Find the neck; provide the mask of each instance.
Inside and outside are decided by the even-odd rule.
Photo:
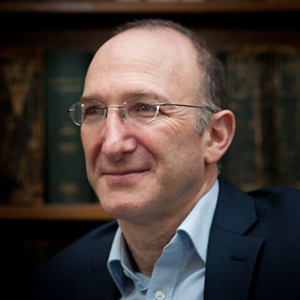
[[[161,223],[150,224],[144,225],[139,225],[133,224],[129,222],[118,220],[119,225],[122,230],[124,236],[128,247],[135,262],[137,267],[138,271],[150,277],[151,277],[153,270],[155,264],[160,257],[162,253],[164,247],[168,244],[175,234],[176,230],[179,226],[181,222],[173,222],[169,220],[165,220]]]
[[[216,175],[208,184],[204,184],[200,193],[192,200],[188,202],[180,209],[169,215],[166,215],[162,218],[152,218],[152,222],[138,223],[127,220],[117,220],[122,231],[128,247],[135,262],[138,271],[150,277],[151,277],[155,264],[162,254],[164,248],[171,240],[174,236],[177,229],[193,208],[197,202],[210,188],[213,184],[216,178]]]

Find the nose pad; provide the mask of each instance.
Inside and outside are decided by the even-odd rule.
[[[124,121],[126,116],[124,110],[121,109],[123,108],[119,108],[119,112],[120,116]]]

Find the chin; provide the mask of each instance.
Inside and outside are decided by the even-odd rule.
[[[99,197],[100,200],[100,204],[104,211],[111,216],[117,219],[124,219],[130,218],[130,216],[136,215],[140,209],[137,204],[138,204],[131,195],[131,198],[128,194],[127,197],[121,194],[117,195],[117,193],[113,193],[114,195],[110,194],[104,197]]]

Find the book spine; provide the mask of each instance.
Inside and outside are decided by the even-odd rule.
[[[225,56],[221,57],[225,65],[227,76],[228,106],[235,114],[236,118],[236,133],[232,144],[222,160],[222,172],[227,179],[241,189],[247,191],[260,187],[273,181],[274,174],[273,161],[270,156],[271,145],[269,136],[273,121],[272,114],[269,110],[271,108],[272,96],[271,57],[269,53],[257,52],[251,49],[238,49],[228,51]]]
[[[43,85],[43,53],[38,49],[11,46],[13,47],[4,47],[0,49],[0,135],[1,142],[0,153],[0,160],[1,202],[26,203],[32,203],[37,204],[43,202],[44,194],[44,112]]]
[[[87,180],[83,150],[80,137],[80,128],[73,124],[67,110],[74,103],[80,100],[83,89],[84,81],[87,70],[92,57],[90,53],[60,51],[56,52],[47,53],[45,59],[45,77],[46,81],[45,85],[46,103],[46,132],[47,166],[46,170],[47,176],[47,203],[84,203],[91,202],[92,194],[91,188]]]
[[[284,186],[293,188],[300,189],[300,161],[299,157],[300,141],[300,49],[285,49],[277,51],[276,60],[277,65],[276,72],[276,104],[277,112],[276,116],[277,124],[279,156],[280,184]]]

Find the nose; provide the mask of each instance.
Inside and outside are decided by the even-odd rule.
[[[122,112],[123,111],[116,107],[110,107],[105,120],[104,121],[102,132],[103,136],[102,148],[102,152],[106,157],[112,161],[117,161],[121,160],[123,156],[127,153],[133,152],[137,146],[137,142],[132,132],[132,126],[123,120]]]

